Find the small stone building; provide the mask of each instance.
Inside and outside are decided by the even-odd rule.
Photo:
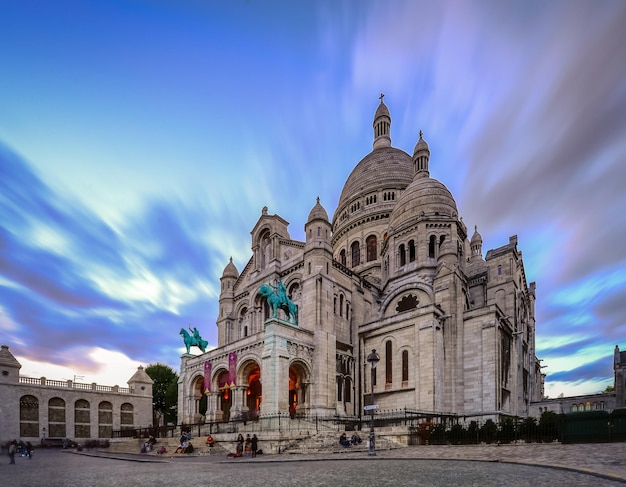
[[[531,416],[540,417],[543,412],[550,411],[560,414],[562,413],[596,411],[605,411],[610,412],[617,408],[626,408],[626,351],[620,351],[619,346],[616,345],[614,351],[613,362],[614,370],[614,388],[613,392],[601,392],[593,394],[542,399],[531,404]]]
[[[9,350],[8,346],[2,345],[0,349],[0,444],[4,444],[8,441],[14,439],[39,443],[42,438],[69,438],[81,443],[89,439],[110,438],[113,430],[130,429],[150,426],[152,422],[152,386],[153,382],[141,366],[128,381],[128,388],[79,383],[71,380],[51,380],[44,377],[34,378],[20,376],[19,372],[21,365]]]

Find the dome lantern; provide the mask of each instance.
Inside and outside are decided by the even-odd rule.
[[[375,150],[380,148],[391,147],[390,127],[391,123],[391,119],[389,111],[383,101],[384,95],[382,92],[380,96],[380,104],[376,111],[373,123],[374,137],[373,149]]]
[[[428,145],[423,138],[423,133],[420,129],[419,135],[419,139],[414,149],[413,157],[413,161],[415,177],[429,176],[429,161],[430,153]]]

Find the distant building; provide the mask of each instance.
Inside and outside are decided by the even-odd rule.
[[[150,426],[152,422],[152,386],[153,382],[141,366],[129,380],[127,388],[78,383],[71,380],[64,381],[19,376],[21,365],[9,350],[8,346],[2,345],[0,349],[0,445],[14,439],[37,443],[43,438],[70,438],[80,443],[89,439],[110,438],[113,430],[130,429]]]
[[[246,415],[272,414],[344,416],[361,415],[373,388],[375,404],[382,410],[406,408],[428,414],[456,415],[479,419],[529,415],[530,402],[543,396],[542,374],[535,353],[535,283],[528,283],[517,237],[483,255],[481,236],[476,229],[471,238],[447,186],[430,176],[430,150],[421,133],[412,154],[391,146],[391,116],[382,99],[373,120],[373,150],[357,163],[344,185],[332,222],[318,198],[304,225],[306,241],[292,240],[286,220],[264,208],[251,233],[251,257],[240,273],[231,260],[223,271],[217,321],[218,348],[197,356],[183,354],[179,384],[178,422],[214,421]],[[264,284],[274,300],[283,294],[297,306],[297,324],[280,308],[276,315],[259,291]],[[374,348],[380,359],[372,382],[368,357]],[[290,169],[286,167],[279,181],[289,181]]]
[[[609,412],[617,408],[626,408],[626,351],[620,351],[619,346],[616,345],[614,351],[614,391],[583,395],[553,398],[548,398],[533,402],[531,405],[531,415],[538,417],[544,412],[551,411],[559,414],[564,413],[594,411],[603,410]]]

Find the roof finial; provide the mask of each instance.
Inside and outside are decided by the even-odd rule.
[[[423,137],[423,132],[420,128],[419,135],[420,139],[424,138]]]
[[[317,204],[320,204],[320,198],[321,197],[317,196]]]
[[[380,96],[379,97],[381,104],[383,103],[383,99],[385,95],[385,94],[381,92]]]

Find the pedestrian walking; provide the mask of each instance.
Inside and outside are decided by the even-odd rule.
[[[10,458],[10,463],[8,464],[15,464],[15,456],[17,449],[17,442],[16,440],[12,440],[9,444],[8,449],[8,454]]]
[[[258,446],[258,439],[256,434],[253,434],[252,438],[251,439],[251,448],[252,458],[256,457]]]

